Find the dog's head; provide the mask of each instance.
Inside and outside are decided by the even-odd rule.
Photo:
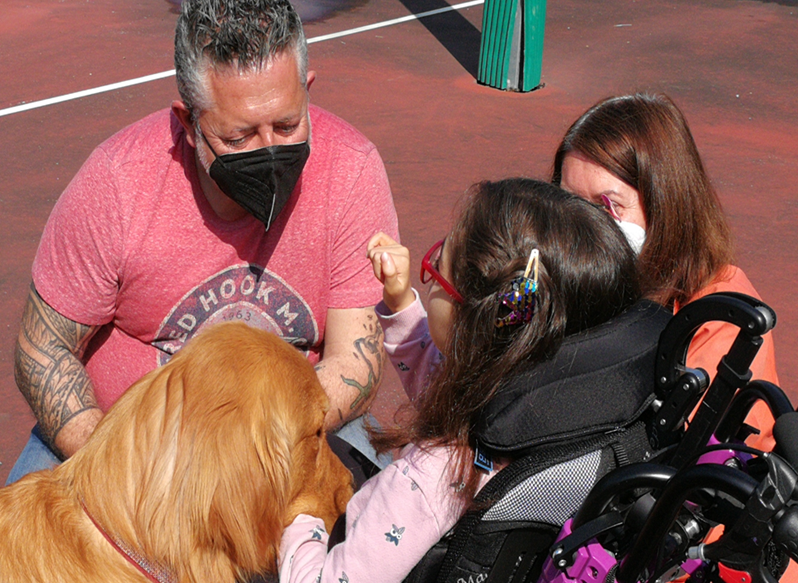
[[[232,569],[236,575],[273,570],[283,528],[301,511],[323,518],[329,530],[352,494],[351,475],[328,446],[322,424],[329,403],[312,366],[299,351],[275,335],[240,324],[228,323],[211,326],[190,342],[169,363],[144,377],[127,391],[100,424],[88,444],[68,464],[77,490],[96,519],[116,536],[139,547],[143,555],[171,566],[176,571],[193,571],[198,579],[227,580]]]

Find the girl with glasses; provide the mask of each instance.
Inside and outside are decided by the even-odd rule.
[[[612,218],[603,210],[550,184],[525,178],[478,183],[470,189],[454,226],[445,239],[434,246],[422,261],[422,282],[431,282],[425,310],[410,283],[409,250],[381,233],[370,241],[368,254],[376,277],[384,283],[384,301],[376,308],[385,332],[385,347],[414,405],[414,416],[407,425],[382,433],[376,440],[382,448],[403,447],[402,456],[363,486],[346,507],[346,539],[328,551],[323,521],[301,513],[285,531],[280,552],[281,582],[331,582],[402,581],[431,547],[457,522],[481,487],[509,460],[476,463],[471,430],[478,416],[503,382],[554,356],[564,338],[611,320],[639,299],[634,253]]]

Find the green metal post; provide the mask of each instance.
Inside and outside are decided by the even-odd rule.
[[[540,85],[545,26],[546,0],[485,0],[483,12],[483,21],[478,74],[478,82],[496,88],[515,91],[531,91]]]

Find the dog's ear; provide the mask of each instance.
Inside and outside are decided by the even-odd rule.
[[[217,537],[216,546],[222,547],[244,574],[251,574],[265,571],[276,572],[276,559],[283,528],[282,518],[288,501],[289,477],[293,437],[280,411],[273,406],[263,406],[253,394],[253,398],[241,408],[249,414],[237,422],[231,417],[231,425],[226,433],[224,449],[208,514],[208,532]]]
[[[164,549],[173,547],[170,508],[174,505],[173,484],[184,400],[181,364],[179,360],[147,374],[126,391],[100,423],[85,446],[59,468],[59,476],[85,505],[97,521],[111,530],[113,535],[133,545],[143,556],[162,556]]]
[[[297,350],[269,333],[242,325],[222,324],[203,331],[165,365],[146,375],[122,396],[88,442],[66,466],[64,474],[100,524],[112,525],[115,536],[135,543],[137,551],[170,565],[179,574],[191,571],[201,580],[222,580],[274,568],[288,497],[291,450],[296,440],[288,411],[295,396],[290,388],[296,365],[313,368]]]
[[[189,455],[191,459],[179,460],[175,478],[182,482],[183,500],[196,501],[199,506],[182,510],[195,516],[193,538],[210,554],[226,554],[242,575],[275,569],[276,553],[283,527],[282,518],[287,501],[292,448],[296,440],[294,426],[297,417],[289,411],[297,396],[290,381],[296,376],[295,365],[313,368],[297,350],[273,335],[241,325],[221,325],[210,329],[197,339],[212,345],[212,350],[197,353],[185,375],[186,395],[179,451]]]

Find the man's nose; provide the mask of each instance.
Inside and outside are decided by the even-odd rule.
[[[270,130],[260,130],[252,141],[252,149],[257,149],[276,145],[274,132]]]

